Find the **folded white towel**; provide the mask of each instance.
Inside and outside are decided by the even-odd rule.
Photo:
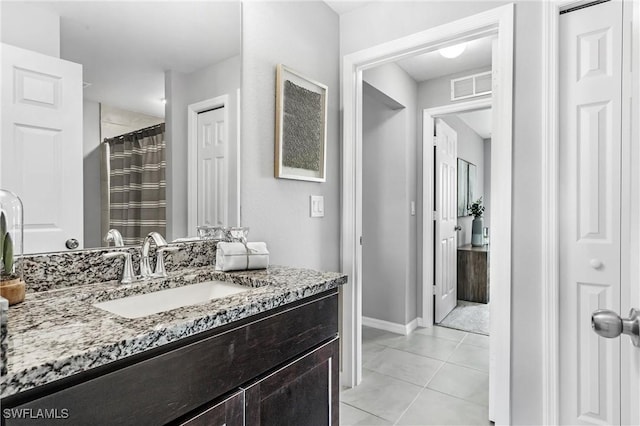
[[[265,242],[250,242],[245,244],[240,242],[220,242],[217,244],[216,261],[216,270],[221,271],[248,270],[249,269],[264,269],[268,267],[269,263],[269,253]]]

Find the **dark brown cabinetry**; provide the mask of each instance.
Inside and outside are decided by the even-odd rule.
[[[2,400],[3,414],[6,408],[26,409],[30,414],[41,410],[66,409],[68,419],[58,420],[57,424],[125,425],[200,424],[210,417],[216,419],[228,416],[227,425],[232,426],[239,392],[245,399],[245,417],[258,411],[262,424],[296,424],[282,421],[284,415],[297,419],[306,418],[308,408],[316,403],[318,395],[323,394],[331,412],[332,424],[338,425],[338,351],[337,347],[338,315],[337,289],[319,295],[139,354]],[[17,418],[4,418],[2,423],[9,426],[23,424],[33,425],[50,424],[51,419]],[[297,424],[330,424],[326,415],[324,423],[301,422]],[[322,418],[316,411],[310,411],[316,419]],[[265,394],[266,387],[274,389],[273,393]],[[285,405],[288,409],[273,409]],[[326,381],[318,381],[321,375]],[[246,425],[255,424],[246,420]]]
[[[336,402],[339,394],[338,371],[335,367],[338,360],[339,343],[336,339],[274,372],[247,387],[245,391],[246,419],[248,425],[264,426],[299,425],[311,426],[338,425],[339,420]]]
[[[488,270],[489,251],[488,246],[474,247],[470,245],[458,247],[457,256],[457,299],[462,300],[480,303],[489,303],[489,268]]]
[[[232,426],[244,426],[244,391],[240,390],[220,402],[216,402],[205,408],[204,410],[193,415],[189,415],[186,419],[175,422],[176,425],[183,426],[215,426],[219,425]]]

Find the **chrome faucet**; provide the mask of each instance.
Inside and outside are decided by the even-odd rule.
[[[163,251],[166,251],[167,243],[161,234],[157,232],[150,232],[144,239],[142,247],[142,255],[140,267],[140,272],[143,279],[146,279],[154,276],[150,263],[149,254],[150,246],[153,241],[157,247],[156,271],[157,270],[158,262],[162,262],[162,269],[164,269],[163,256]]]
[[[108,243],[113,242],[115,247],[123,247],[124,245],[123,239],[121,233],[116,229],[109,229],[104,238],[104,242]]]

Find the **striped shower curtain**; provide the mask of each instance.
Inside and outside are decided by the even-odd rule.
[[[165,123],[105,140],[109,147],[109,215],[109,227],[119,230],[122,235],[125,244],[140,244],[148,233],[154,231],[166,235],[166,191],[165,129]]]

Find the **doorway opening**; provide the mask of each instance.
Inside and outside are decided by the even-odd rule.
[[[494,208],[491,220],[504,226],[492,234],[492,259],[497,258],[501,260],[499,265],[491,265],[492,299],[492,317],[499,326],[491,330],[491,365],[489,418],[497,422],[510,423],[510,303],[511,249],[511,137],[513,50],[513,5],[506,5],[404,38],[345,56],[343,71],[344,136],[343,141],[343,208],[341,262],[343,271],[349,274],[351,283],[342,293],[343,319],[342,384],[351,387],[358,385],[362,377],[362,255],[361,236],[366,241],[362,231],[363,204],[362,169],[362,114],[363,72],[368,69],[421,53],[448,47],[485,36],[494,35],[496,39],[492,62],[494,68],[492,110],[502,118],[492,131],[492,181],[497,183],[492,191],[492,198],[500,201]],[[422,199],[431,200],[432,176],[424,175],[422,179]],[[418,216],[424,224],[432,220],[433,210],[424,207]],[[433,317],[423,315],[420,320],[423,326],[433,326]],[[421,282],[431,280],[433,269],[423,272]],[[422,263],[430,263],[424,249],[421,256]],[[423,162],[427,162],[426,154],[430,150],[423,150]],[[422,232],[427,235],[429,226]]]
[[[424,241],[423,247],[433,247],[435,284],[432,298],[428,286],[423,289],[423,312],[428,316],[432,312],[433,322],[442,326],[488,336],[490,332],[490,271],[489,267],[491,222],[491,132],[493,120],[490,97],[480,100],[433,108],[424,111],[424,122],[434,126],[425,124],[423,142],[425,146],[433,139],[434,144],[431,168],[423,167],[424,172],[433,174],[434,218],[433,239]],[[455,150],[452,154],[452,166],[443,160],[444,142],[448,139],[453,139]],[[455,167],[456,173],[448,180],[442,179],[444,167]],[[447,239],[451,240],[452,247],[446,253]],[[441,201],[446,199],[448,207]],[[448,278],[450,285],[445,285]]]

